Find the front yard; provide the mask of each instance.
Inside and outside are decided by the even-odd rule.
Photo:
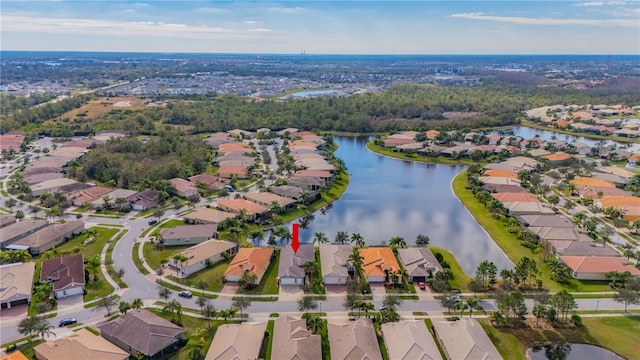
[[[249,294],[253,295],[268,294],[273,294],[277,295],[279,292],[279,287],[277,282],[278,270],[280,256],[279,251],[274,260],[270,264],[267,269],[259,285],[255,288],[251,290],[247,290],[243,288],[238,288],[237,294]]]

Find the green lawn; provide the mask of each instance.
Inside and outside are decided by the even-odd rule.
[[[216,292],[220,292],[224,285],[222,281],[224,276],[224,273],[228,267],[231,261],[231,259],[217,263],[210,268],[206,268],[194,274],[190,275],[185,279],[178,279],[173,277],[169,277],[175,281],[184,283],[186,279],[191,286],[196,287],[199,282],[202,281],[206,282],[209,286],[205,290]]]
[[[628,359],[640,359],[640,340],[638,336],[640,332],[640,317],[634,316],[623,317],[583,318],[584,327],[574,328],[546,330],[529,328],[496,328],[491,326],[488,319],[479,319],[482,326],[496,346],[501,355],[506,359],[526,359],[526,350],[531,346],[545,341],[582,343],[595,345],[607,348]]]
[[[542,280],[544,285],[551,291],[558,291],[564,289],[576,292],[601,291],[612,291],[606,281],[580,281],[572,279],[565,285],[556,282],[550,279],[550,273],[548,267],[542,264],[539,260],[537,255],[533,254],[531,250],[521,245],[519,240],[514,235],[509,232],[507,227],[502,220],[497,219],[474,197],[472,191],[466,188],[466,183],[467,171],[465,170],[458,174],[454,179],[452,183],[452,187],[455,194],[462,203],[471,213],[479,224],[489,233],[491,237],[501,248],[512,261],[516,263],[523,257],[529,257],[537,261],[539,270],[538,279]]]
[[[369,150],[378,154],[403,160],[419,162],[430,163],[434,163],[464,165],[469,165],[477,163],[472,160],[467,158],[453,159],[446,157],[442,156],[432,157],[424,156],[416,154],[409,154],[402,152],[397,152],[392,149],[383,147],[376,145],[373,141],[369,141],[366,145]]]
[[[447,357],[445,351],[444,351],[440,342],[437,338],[432,330],[433,324],[431,319],[428,318],[424,320],[428,330],[431,336],[432,336],[442,358],[443,359],[447,359]]]
[[[146,262],[150,265],[152,269],[156,270],[160,268],[160,261],[163,259],[168,259],[181,252],[192,245],[168,246],[161,250],[155,248],[155,245],[148,242],[145,242],[143,246],[143,255]]]
[[[110,275],[113,280],[117,283],[120,288],[126,288],[127,284],[123,280],[117,276],[116,272],[116,268],[114,267],[113,262],[112,256],[114,248],[118,241],[126,234],[128,230],[122,230],[117,236],[109,245],[109,247],[106,253],[105,260],[107,271]]]
[[[149,273],[149,271],[143,266],[138,254],[140,244],[139,242],[135,242],[132,248],[132,257],[134,264],[138,270],[139,271],[144,275],[150,274]]]
[[[383,360],[390,360],[389,355],[386,348],[383,337],[380,330],[380,324],[377,322],[373,323],[380,351]]]
[[[439,253],[443,256],[444,260],[449,264],[454,275],[454,279],[449,282],[452,288],[455,289],[466,290],[468,282],[471,280],[471,277],[467,275],[458,263],[455,257],[448,250],[434,246],[428,246],[434,254]]]
[[[275,259],[270,263],[259,285],[255,289],[251,290],[246,290],[242,288],[238,288],[237,294],[252,294],[256,295],[261,294],[279,294],[279,288],[277,282],[277,277],[280,255],[278,251]]]
[[[269,339],[267,341],[267,346],[261,351],[260,358],[262,358],[266,360],[271,360],[271,359],[273,336],[274,324],[275,326],[274,320],[269,320],[267,326],[266,333],[265,331],[265,336],[269,336]]]

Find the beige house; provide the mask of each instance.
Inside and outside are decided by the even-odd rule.
[[[166,246],[189,245],[201,243],[212,238],[217,235],[217,224],[202,224],[200,225],[192,225],[178,226],[174,228],[165,228],[160,231],[160,235],[163,243]]]
[[[385,323],[381,325],[383,337],[390,359],[399,360],[425,360],[442,359],[435,341],[422,320],[406,321]]]
[[[463,319],[456,321],[441,321],[433,322],[434,329],[437,337],[443,345],[445,351],[450,359],[463,360],[474,360],[478,359],[489,360],[497,360],[502,358],[495,346],[476,319]]]
[[[24,219],[4,227],[0,228],[0,245],[2,249],[16,241],[37,231],[44,228],[48,225],[48,222],[44,220],[32,219]]]
[[[258,359],[267,326],[267,322],[246,322],[241,324],[226,324],[219,326],[209,349],[204,360]],[[273,360],[277,358],[272,356]]]
[[[15,263],[0,266],[0,309],[6,309],[20,305],[25,305],[30,303],[35,269],[35,262],[27,262],[25,263]]]
[[[223,240],[211,239],[190,247],[181,252],[180,255],[184,256],[187,260],[184,262],[177,262],[172,258],[169,259],[169,264],[177,269],[182,276],[188,276],[207,267],[208,264],[214,264],[224,259],[223,253],[227,252],[230,256],[236,253],[238,248],[237,244]]]
[[[332,359],[355,359],[382,360],[379,346],[373,325],[372,320],[361,318],[355,321],[328,320],[328,336],[330,344],[330,353]]]
[[[277,195],[277,194],[266,192],[254,192],[252,193],[246,193],[244,196],[246,199],[257,204],[270,208],[273,203],[277,203],[282,209],[287,210],[292,209],[296,207],[296,202],[292,199]]]
[[[278,359],[315,360],[322,360],[321,336],[313,333],[307,329],[306,320],[302,319],[297,319],[290,315],[285,315],[275,319],[274,324],[271,359]]]
[[[324,284],[329,285],[342,284],[346,284],[349,277],[349,270],[354,271],[352,266],[349,264],[348,259],[352,249],[351,245],[320,245],[319,247],[321,262],[321,271]]]
[[[129,354],[103,338],[92,333],[85,329],[82,329],[66,337],[53,341],[48,341],[39,345],[34,347],[35,355],[38,360],[61,360],[65,359],[84,360],[90,360],[94,359],[105,360],[128,360]]]
[[[412,248],[397,249],[398,256],[408,274],[410,282],[425,282],[427,279],[435,277],[435,273],[442,270],[441,266],[429,248],[425,247],[410,247]]]
[[[222,222],[228,218],[236,217],[236,214],[219,210],[207,208],[198,208],[183,216],[184,220],[189,223],[198,224],[218,224]]]

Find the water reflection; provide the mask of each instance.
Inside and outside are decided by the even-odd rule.
[[[580,360],[587,359],[610,360],[619,360],[623,359],[612,352],[606,349],[597,346],[584,344],[558,343],[542,345],[531,347],[527,352],[528,358],[532,360]]]
[[[623,143],[614,141],[604,140],[605,141],[584,137],[558,133],[534,128],[519,126],[508,130],[509,132],[513,132],[514,135],[522,137],[525,139],[533,138],[537,135],[543,140],[550,140],[554,135],[557,140],[565,141],[569,143],[575,141],[583,143],[589,146],[593,146],[599,143],[602,143],[606,145],[615,144],[619,147],[628,147],[629,151],[635,152],[636,151],[640,151],[640,144],[636,143]]]

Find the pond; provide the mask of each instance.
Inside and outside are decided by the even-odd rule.
[[[527,357],[532,360],[582,360],[587,359],[610,360],[622,360],[624,359],[607,349],[592,345],[568,343],[557,343],[534,347],[527,350]]]
[[[465,272],[472,275],[480,262],[487,259],[494,262],[499,269],[513,267],[512,263],[457,199],[451,190],[451,181],[465,166],[417,163],[383,157],[366,149],[367,137],[334,137],[339,147],[335,155],[344,160],[351,177],[349,186],[341,199],[332,204],[331,209],[324,214],[319,211],[314,214],[315,218],[306,229],[300,229],[300,242],[311,242],[315,232],[325,232],[332,242],[338,230],[361,234],[368,245],[388,244],[389,239],[396,236],[402,236],[409,245],[414,244],[417,234],[426,234],[433,245],[445,248],[453,253]]]
[[[589,146],[593,146],[602,141],[605,145],[615,144],[619,147],[628,147],[628,151],[634,152],[636,151],[640,151],[640,143],[624,143],[608,140],[601,140],[572,135],[557,133],[551,131],[533,128],[522,126],[518,126],[507,130],[514,132],[513,133],[517,136],[523,137],[525,139],[534,138],[532,137],[538,136],[543,140],[550,140],[554,135],[556,139],[567,142],[571,142],[575,141],[583,143]]]
[[[293,93],[279,98],[283,100],[295,98],[296,99],[305,98],[314,96],[337,95],[341,92],[337,90],[309,90],[307,91],[302,91]]]

